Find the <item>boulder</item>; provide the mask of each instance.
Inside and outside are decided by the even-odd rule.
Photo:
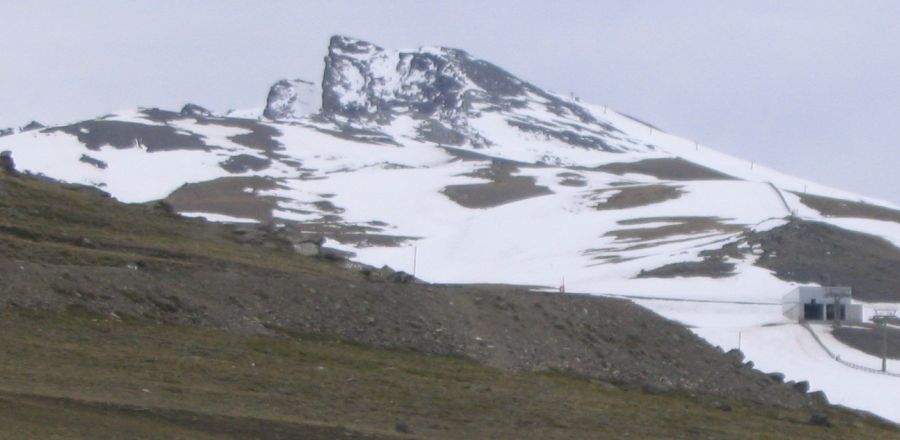
[[[308,115],[319,111],[321,99],[321,91],[314,83],[300,79],[279,81],[270,88],[263,116],[272,120],[278,120],[293,119]]]
[[[320,244],[313,242],[305,241],[294,245],[294,247],[297,253],[301,255],[310,257],[319,255],[321,248]]]
[[[795,390],[804,394],[809,392],[809,383],[806,381],[802,381],[795,383],[792,385]]]
[[[823,414],[812,414],[808,422],[810,425],[828,427],[832,426],[827,416]]]
[[[209,110],[201,106],[192,103],[188,103],[181,108],[180,115],[186,117],[206,117],[213,116],[213,113]]]
[[[808,394],[808,396],[813,403],[820,405],[828,405],[829,403],[827,396],[824,391],[816,391]]]
[[[78,161],[94,166],[99,169],[105,169],[109,166],[107,163],[101,160],[92,157],[85,154],[82,154]]]
[[[0,155],[0,170],[7,174],[17,174],[14,161],[12,157],[12,153],[9,151],[3,151]]]

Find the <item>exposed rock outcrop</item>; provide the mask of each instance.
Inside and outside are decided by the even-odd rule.
[[[37,130],[45,128],[46,126],[39,122],[35,121],[31,121],[31,122],[24,126],[20,128],[20,131],[23,132],[33,130]]]
[[[274,120],[294,119],[318,112],[321,99],[321,91],[315,83],[299,79],[279,81],[270,88],[265,109],[263,113],[264,117]]]
[[[0,155],[0,170],[7,174],[17,174],[14,161],[12,157],[12,153],[9,151],[3,151]]]
[[[186,117],[208,117],[214,115],[211,111],[201,106],[190,103],[184,105],[180,111],[180,115]]]
[[[578,147],[608,151],[621,151],[609,143],[616,128],[594,118],[591,113],[577,103],[557,96],[519,79],[495,65],[473,57],[463,50],[447,48],[421,48],[411,51],[388,50],[367,42],[342,36],[333,36],[330,41],[322,86],[322,116],[339,123],[384,124],[401,115],[423,120],[421,134],[425,140],[441,143],[484,145],[491,143],[469,124],[468,119],[489,112],[501,113],[508,125],[522,131],[557,140]],[[556,121],[515,114],[514,110],[526,108],[555,115]]]

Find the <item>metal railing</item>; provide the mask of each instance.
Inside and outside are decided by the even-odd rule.
[[[807,330],[822,349],[834,360],[848,367],[867,372],[872,373],[885,375],[900,378],[900,374],[868,367],[841,359],[838,355],[834,354],[823,342],[807,322],[802,322],[801,325]]]
[[[787,211],[789,216],[794,217],[795,213],[790,206],[783,194],[779,188],[775,186],[775,184],[770,181],[764,182],[769,185],[771,188],[777,195],[780,200]]]

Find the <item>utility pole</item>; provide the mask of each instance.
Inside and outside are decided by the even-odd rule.
[[[882,363],[881,372],[887,372],[887,343],[888,321],[892,319],[896,314],[896,309],[876,309],[875,314],[872,318],[872,321],[879,325],[882,330],[882,348],[881,352],[882,356]]]
[[[416,276],[417,264],[417,246],[414,246],[413,261],[413,265],[412,274],[414,278]]]
[[[887,323],[885,319],[881,324],[882,328],[882,372],[886,372],[887,354]]]
[[[826,298],[831,298],[833,301],[833,327],[839,327],[842,317],[841,311],[847,309],[841,307],[842,303],[841,298],[846,298],[848,299],[847,303],[849,304],[849,299],[851,295],[850,291],[832,287],[827,287]]]

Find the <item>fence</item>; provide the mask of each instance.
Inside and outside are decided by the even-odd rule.
[[[881,371],[880,369],[876,369],[853,363],[842,359],[831,351],[821,340],[807,322],[800,323],[812,336],[818,344],[831,358],[840,363],[851,368],[871,373],[886,375],[900,378],[900,374],[886,371]]]
[[[780,189],[773,184],[775,183],[769,182],[764,182],[769,185],[779,198],[781,202],[787,211],[789,216],[793,217],[795,214]]]

